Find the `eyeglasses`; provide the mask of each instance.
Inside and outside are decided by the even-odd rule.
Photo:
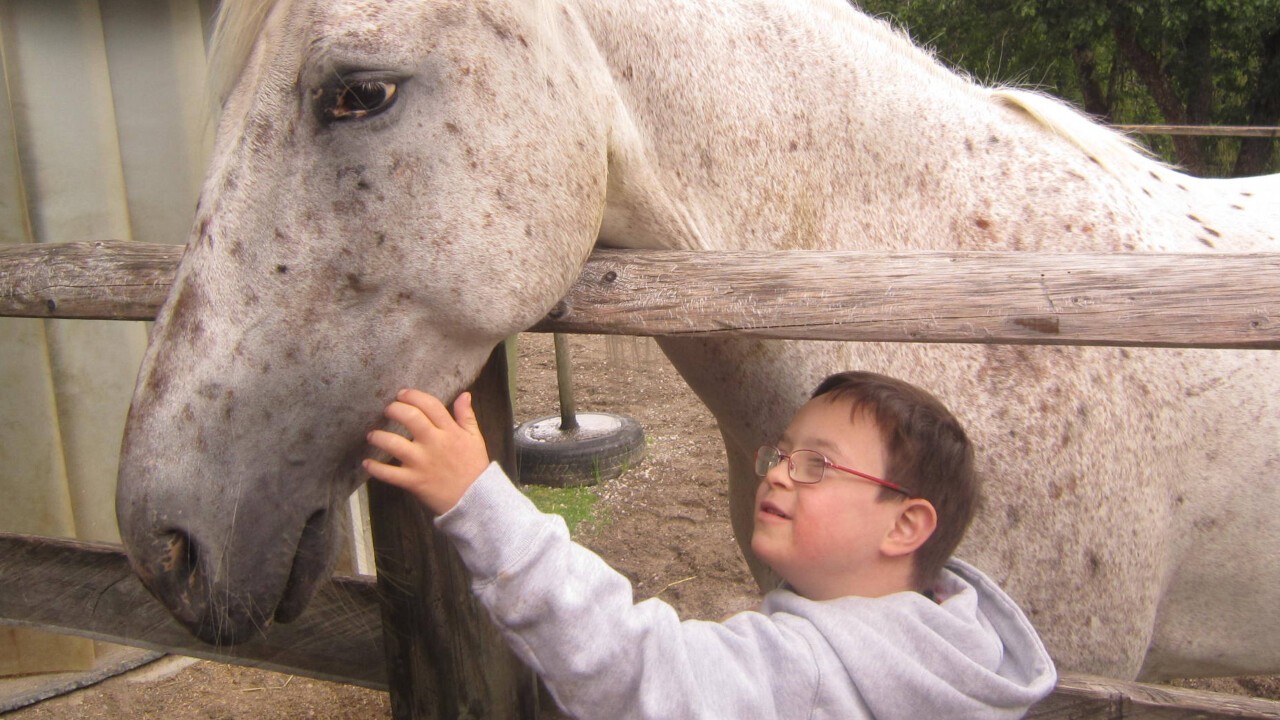
[[[895,483],[850,468],[837,465],[817,451],[800,449],[789,453],[782,453],[777,447],[765,445],[757,450],[755,458],[755,470],[757,475],[762,478],[783,460],[787,461],[789,477],[795,482],[805,484],[816,484],[822,480],[826,469],[830,468],[848,473],[904,494],[910,497],[912,493],[907,489]]]

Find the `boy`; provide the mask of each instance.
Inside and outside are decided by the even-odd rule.
[[[411,492],[438,515],[436,526],[451,537],[473,577],[473,589],[517,654],[539,674],[560,705],[573,717],[698,718],[1016,718],[1051,691],[1057,679],[1051,661],[1028,621],[1009,598],[976,569],[948,558],[964,533],[975,505],[972,451],[961,427],[940,402],[915,386],[872,373],[843,373],[824,380],[775,444],[757,451],[758,488],[752,550],[786,581],[766,596],[760,611],[738,614],[722,623],[679,621],[673,609],[656,598],[633,605],[630,584],[593,553],[571,542],[560,518],[540,514],[489,460],[466,393],[453,404],[457,421],[437,399],[415,390],[402,391],[385,415],[409,429],[414,440],[380,430],[370,434],[370,443],[402,462],[400,467],[366,459],[369,474]]]

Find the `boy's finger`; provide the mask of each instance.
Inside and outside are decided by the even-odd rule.
[[[362,465],[364,469],[371,477],[403,489],[412,490],[414,477],[413,470],[399,466],[392,465],[369,459],[365,459]]]
[[[441,401],[432,395],[416,389],[403,389],[397,395],[397,400],[410,404],[419,409],[434,426],[440,428],[446,428],[456,424],[448,410]]]
[[[468,392],[462,392],[454,402],[454,415],[457,419],[457,423],[463,428],[469,431],[478,429],[478,424],[472,403],[472,395]]]
[[[413,450],[414,446],[413,442],[398,434],[382,430],[374,430],[368,434],[367,439],[370,445],[386,452],[402,462],[406,461]]]
[[[437,427],[432,423],[421,409],[414,405],[399,401],[394,401],[384,411],[384,415],[389,419],[399,423],[409,430],[415,438],[423,438]]]

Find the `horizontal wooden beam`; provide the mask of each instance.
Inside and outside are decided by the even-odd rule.
[[[1054,693],[1024,716],[1030,720],[1212,720],[1231,718],[1280,720],[1280,702],[1225,694],[1134,682],[1127,682],[1079,674],[1063,674]]]
[[[1280,254],[1087,254],[940,252],[907,253],[861,252],[721,253],[597,250],[566,298],[534,331],[638,335],[718,335],[825,340],[1280,349]],[[101,242],[58,245],[21,245],[0,249],[0,316],[118,319],[150,319],[162,304],[183,249],[178,247],[125,242]]]
[[[184,250],[182,246],[116,241],[11,245],[0,247],[0,316],[121,320],[152,320],[166,299]]]
[[[0,624],[37,628],[174,653],[386,690],[378,600],[373,580],[339,578],[321,588],[302,617],[293,623],[273,626],[264,637],[233,647],[214,647],[193,639],[147,592],[131,572],[122,550],[113,546],[0,533]],[[1280,702],[1070,674],[1063,675],[1054,694],[1031,710],[1029,719],[1074,718],[1080,720],[1123,718],[1166,720],[1190,718],[1260,718],[1280,720]]]
[[[0,624],[49,630],[132,646],[382,689],[387,687],[378,596],[373,579],[337,578],[321,587],[303,615],[292,623],[273,625],[265,635],[240,645],[225,647],[209,645],[194,638],[147,591],[133,573],[123,552],[114,546],[0,533]]]
[[[1158,135],[1208,136],[1227,137],[1280,138],[1280,127],[1262,126],[1209,126],[1163,125],[1149,124],[1143,125],[1119,124],[1111,126],[1115,129],[1139,134]]]
[[[725,335],[816,340],[1233,348],[1280,348],[1280,254],[1129,254],[804,252],[800,253],[721,253],[597,251],[561,305],[534,330],[641,335]]]

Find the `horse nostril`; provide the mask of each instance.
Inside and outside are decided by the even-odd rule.
[[[199,553],[198,546],[187,532],[175,529],[161,533],[159,539],[164,551],[161,558],[160,567],[164,574],[169,577],[174,584],[188,584],[199,569]]]
[[[209,591],[210,573],[202,564],[207,561],[207,547],[201,546],[190,532],[173,527],[154,530],[137,539],[130,546],[130,556],[133,566],[149,591],[166,606],[177,620],[196,636],[211,642],[220,640],[212,630],[208,618],[212,610],[211,602],[216,596]]]

